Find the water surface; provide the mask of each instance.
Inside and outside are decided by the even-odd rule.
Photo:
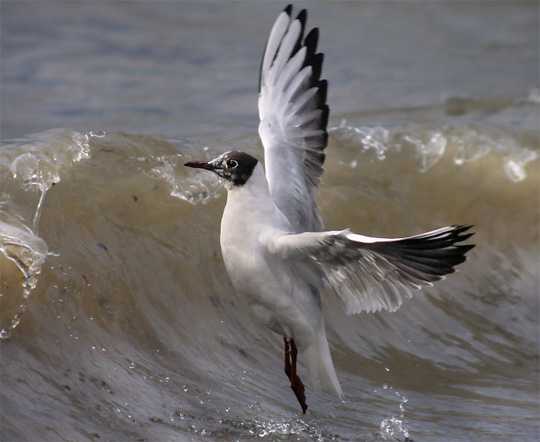
[[[310,22],[321,27],[321,48],[327,53],[324,75],[330,82],[331,130],[320,204],[329,228],[349,227],[363,234],[401,236],[452,223],[476,224],[476,247],[459,272],[405,304],[398,312],[346,317],[337,299],[324,297],[331,346],[346,400],[308,391],[309,414],[301,417],[282,371],[281,339],[253,321],[242,297],[232,290],[220,256],[218,232],[225,194],[216,178],[181,167],[187,160],[215,155],[234,147],[262,157],[257,135],[256,92],[258,61],[270,25],[281,5],[264,3],[101,2],[1,2],[2,100],[0,163],[0,322],[2,441],[230,441],[234,440],[335,441],[536,441],[540,432],[538,300],[540,151],[538,72],[538,6],[537,2],[310,3]]]

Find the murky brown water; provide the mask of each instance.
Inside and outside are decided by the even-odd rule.
[[[406,235],[449,223],[476,224],[476,246],[461,271],[407,303],[398,312],[346,317],[336,299],[324,298],[330,341],[346,400],[309,392],[310,412],[301,418],[282,372],[280,339],[253,322],[242,298],[233,292],[221,261],[218,236],[224,192],[215,178],[182,168],[185,160],[237,148],[259,156],[254,100],[258,55],[277,5],[208,6],[168,3],[88,6],[54,2],[49,8],[23,9],[24,3],[1,4],[4,89],[2,125],[4,141],[0,150],[0,375],[0,441],[159,441],[306,440],[371,441],[379,440],[452,441],[535,441],[539,431],[539,213],[540,163],[539,102],[534,73],[537,44],[527,40],[538,23],[534,4],[458,4],[386,6],[374,3],[312,5],[311,20],[321,27],[333,108],[328,159],[319,201],[328,226],[377,235]]]

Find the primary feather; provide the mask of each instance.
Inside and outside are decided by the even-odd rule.
[[[400,307],[404,299],[412,297],[413,291],[427,286],[453,272],[455,266],[465,261],[465,253],[474,246],[457,244],[473,236],[468,231],[471,226],[450,226],[406,238],[376,238],[355,234],[348,231],[313,232],[276,236],[269,245],[269,251],[291,262],[306,261],[310,262],[324,273],[327,284],[343,301],[348,313],[373,312],[382,310],[395,311]]]
[[[266,176],[271,194],[277,206],[290,221],[296,232],[322,229],[322,223],[315,199],[315,191],[322,173],[325,156],[324,151],[327,144],[327,125],[329,109],[326,103],[326,80],[319,80],[323,58],[322,54],[317,54],[318,31],[315,27],[304,39],[304,31],[307,15],[305,10],[301,11],[295,19],[291,18],[292,8],[287,7],[278,17],[271,31],[261,63],[258,107],[260,116],[259,133],[264,147]]]

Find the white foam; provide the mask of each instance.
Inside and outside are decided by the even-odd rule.
[[[27,307],[27,301],[32,291],[37,285],[39,275],[43,264],[48,254],[48,247],[44,240],[33,233],[31,229],[14,217],[0,210],[0,253],[10,261],[14,263],[16,267],[21,273],[23,278],[22,289],[22,299],[16,311],[6,327],[0,329],[0,339],[5,339],[9,338],[11,331],[17,327]]]
[[[509,133],[498,130],[481,130],[477,128],[466,126],[462,127],[426,128],[419,127],[387,129],[378,126],[372,127],[357,127],[347,124],[346,120],[342,120],[341,125],[328,129],[338,141],[355,144],[365,151],[374,151],[378,160],[383,160],[393,153],[412,148],[417,159],[418,168],[419,172],[427,172],[446,155],[454,155],[451,158],[456,166],[462,166],[467,163],[477,161],[488,155],[494,154],[502,158],[501,167],[508,179],[513,182],[523,181],[527,177],[526,168],[527,164],[538,159],[538,153],[524,145]],[[348,162],[349,167],[354,168],[358,166],[359,158],[354,158]]]
[[[504,170],[507,176],[511,181],[515,182],[519,182],[524,180],[527,176],[527,174],[525,170],[525,166],[530,162],[534,161],[538,159],[538,153],[534,151],[528,150],[524,150],[513,155],[506,157],[504,163]]]
[[[419,136],[410,134],[403,137],[403,140],[415,147],[418,159],[419,169],[422,172],[426,172],[438,162],[442,158],[445,153],[447,144],[447,139],[441,132],[435,131],[429,131],[426,133],[422,133]]]
[[[15,143],[3,146],[5,156],[12,159],[8,167],[14,179],[20,181],[23,189],[27,191],[38,190],[40,195],[33,220],[33,230],[37,233],[42,209],[47,191],[54,185],[61,181],[61,177],[64,170],[71,167],[75,164],[90,157],[90,138],[95,137],[101,137],[105,134],[95,134],[91,132],[85,134],[62,129],[54,129],[27,137],[23,143]]]
[[[177,171],[178,168],[183,167],[179,162],[179,158],[175,156],[159,157],[158,160],[161,165],[152,168],[151,174],[167,183],[170,189],[170,195],[195,205],[198,204],[205,204],[214,199],[218,198],[221,193],[221,183],[217,176],[211,173],[201,173],[189,176],[181,175]],[[183,158],[181,162],[183,164]]]
[[[374,151],[378,160],[384,160],[386,156],[386,152],[389,147],[389,140],[390,134],[389,130],[379,126],[371,127],[357,127],[348,125],[346,120],[344,118],[338,126],[329,128],[328,133],[335,133],[338,138],[345,138],[357,143],[365,150]]]
[[[399,417],[393,416],[382,420],[379,428],[380,434],[384,440],[401,440],[404,438],[409,438],[409,432],[405,423],[405,406],[408,402],[408,398],[397,391],[394,391],[395,396],[400,399],[399,407],[400,411]],[[384,390],[393,390],[392,387],[385,384],[383,387]]]
[[[540,88],[534,88],[529,91],[528,100],[530,102],[536,104],[540,104]]]

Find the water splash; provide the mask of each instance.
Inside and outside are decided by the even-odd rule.
[[[23,188],[28,191],[36,187],[40,193],[33,220],[33,230],[37,232],[41,211],[46,194],[50,187],[61,180],[56,167],[47,159],[41,158],[39,154],[29,153],[25,153],[18,156],[11,164],[10,169],[14,179],[21,179]]]
[[[411,145],[415,148],[417,154],[420,172],[426,172],[430,169],[442,158],[446,151],[447,141],[446,137],[440,131],[429,131],[418,135],[407,134],[403,137],[403,141]]]
[[[198,204],[205,204],[214,199],[218,198],[221,193],[221,182],[214,174],[206,173],[200,173],[188,176],[180,176],[179,169],[185,161],[183,157],[175,156],[158,157],[159,166],[152,168],[151,174],[167,183],[170,189],[170,196],[181,199],[195,205]]]
[[[307,423],[301,419],[276,419],[264,420],[259,418],[255,420],[255,426],[254,433],[260,438],[269,438],[273,440],[277,437],[284,436],[301,436],[299,435],[309,436],[312,441],[322,442],[324,439],[320,429]]]
[[[23,190],[29,192],[38,190],[39,196],[31,223],[32,228],[28,227],[23,220],[5,210],[0,210],[0,253],[8,260],[14,263],[23,276],[21,300],[7,326],[0,330],[0,340],[8,339],[15,328],[19,325],[28,305],[30,294],[35,288],[44,262],[49,254],[46,242],[38,236],[39,224],[47,193],[54,185],[60,182],[63,170],[90,157],[90,141],[92,137],[102,137],[104,134],[90,132],[86,134],[62,129],[55,129],[31,136],[20,142],[3,145],[3,161],[0,165],[4,165],[14,180],[20,183]]]
[[[23,151],[15,157],[9,166],[13,178],[22,181],[23,190],[30,191],[36,189],[40,192],[40,196],[36,208],[32,223],[34,232],[38,233],[39,221],[46,194],[51,187],[61,181],[61,170],[66,167],[72,165],[90,157],[90,138],[95,137],[101,137],[105,135],[90,132],[85,134],[62,130],[52,130],[30,137],[29,143],[16,146],[5,146],[16,152]]]
[[[329,132],[334,134],[338,140],[347,142],[357,144],[365,151],[373,151],[378,160],[385,160],[388,154],[393,151],[400,151],[404,148],[411,147],[415,149],[418,159],[419,169],[422,173],[427,171],[442,158],[445,153],[447,144],[447,138],[442,132],[437,130],[419,131],[390,130],[380,126],[370,127],[357,127],[347,124],[346,120],[342,120],[339,126],[329,128]],[[356,167],[357,163],[354,161],[349,164],[352,168]]]
[[[528,97],[527,97],[529,102],[536,104],[540,104],[540,88],[534,88],[530,90]]]
[[[382,420],[380,424],[380,435],[385,440],[402,440],[409,441],[410,437],[408,429],[405,422],[405,406],[408,402],[408,398],[397,391],[393,391],[395,395],[400,401],[399,405],[400,413],[398,417],[394,416]],[[393,390],[391,386],[385,385],[384,384],[383,389],[388,390]]]
[[[534,161],[538,159],[538,153],[534,151],[528,150],[523,150],[505,158],[504,165],[504,170],[507,176],[511,181],[515,182],[519,182],[525,180],[527,174],[525,170],[525,166],[530,162]]]
[[[495,130],[480,130],[472,126],[458,127],[447,127],[440,129],[418,127],[387,129],[378,126],[374,127],[357,127],[347,124],[346,120],[342,120],[339,126],[328,129],[339,142],[343,142],[358,146],[364,151],[370,151],[374,152],[378,160],[385,160],[390,154],[413,148],[416,156],[418,170],[423,173],[427,172],[445,156],[451,155],[455,165],[461,166],[467,163],[476,161],[490,154],[496,154],[503,158],[501,166],[507,178],[513,182],[523,181],[527,177],[526,168],[527,164],[538,159],[538,153],[521,143],[510,134]],[[354,159],[348,163],[351,168],[356,168],[358,164],[358,159]]]
[[[348,125],[346,120],[344,118],[338,126],[329,128],[328,133],[334,133],[339,139],[348,140],[354,143],[358,143],[365,151],[374,151],[377,159],[382,160],[386,159],[386,153],[389,147],[390,134],[389,130],[379,126],[373,127],[357,127]]]
[[[23,316],[27,309],[27,302],[31,292],[35,289],[42,266],[48,254],[47,244],[40,238],[34,234],[30,228],[12,218],[12,223],[5,222],[0,220],[0,253],[10,261],[14,263],[16,267],[21,273],[23,277],[22,288],[22,301],[17,307],[15,312],[8,325],[0,330],[0,340],[4,340],[9,338],[12,332],[19,324]],[[9,215],[0,211],[0,217],[7,219]]]
[[[491,152],[497,149],[497,144],[494,139],[493,139],[486,134],[481,133],[474,129],[469,129],[465,130],[457,130],[453,132],[449,138],[450,144],[456,147],[456,152],[454,158],[454,163],[459,166],[463,165],[467,162],[472,162],[480,159]]]

